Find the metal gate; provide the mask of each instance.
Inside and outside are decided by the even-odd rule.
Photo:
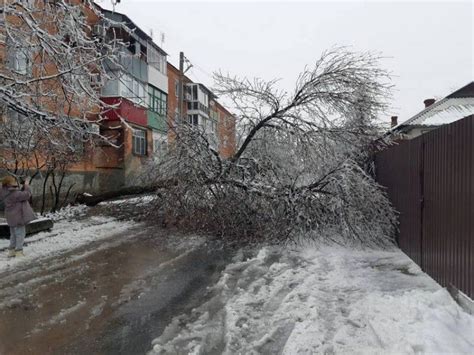
[[[398,242],[401,249],[431,276],[444,286],[454,286],[472,298],[474,297],[474,115],[447,125],[378,153],[375,160],[377,181],[385,187],[393,205],[399,212],[399,229]]]

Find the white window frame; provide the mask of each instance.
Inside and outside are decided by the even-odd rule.
[[[146,156],[147,154],[147,131],[142,129],[132,128],[132,151],[134,155],[141,156]]]
[[[124,72],[120,77],[120,86],[119,95],[135,103],[145,106],[147,101],[148,94],[143,83],[130,75]]]
[[[163,74],[166,75],[166,56],[164,55],[150,44],[149,42],[148,45],[147,56],[148,64],[150,65],[159,71]]]

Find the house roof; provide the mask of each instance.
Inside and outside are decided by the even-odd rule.
[[[392,131],[401,131],[405,128],[417,126],[437,126],[451,123],[463,118],[474,114],[474,81],[473,81],[442,99],[432,104],[408,120],[392,128]]]
[[[150,36],[137,25],[126,15],[118,12],[105,9],[97,5],[100,11],[108,18],[114,21],[120,22],[126,26],[138,36],[152,45],[153,47],[164,55],[168,54],[152,40],[154,39]]]

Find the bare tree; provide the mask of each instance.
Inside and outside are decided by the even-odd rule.
[[[177,143],[153,170],[156,180],[172,182],[164,189],[160,189],[161,198],[158,203],[164,208],[168,220],[182,227],[236,238],[257,239],[292,240],[305,233],[324,237],[344,236],[345,240],[373,245],[392,244],[395,225],[395,214],[382,190],[365,170],[368,152],[367,148],[380,132],[376,124],[376,116],[386,108],[391,89],[389,74],[378,66],[379,58],[369,53],[355,53],[339,48],[324,53],[313,67],[305,69],[298,78],[294,91],[290,93],[277,89],[277,81],[252,80],[234,77],[220,73],[215,74],[216,93],[233,101],[239,132],[239,144],[234,155],[224,161],[208,141],[206,134],[189,125],[182,125],[177,128]]]
[[[11,118],[0,123],[0,167],[9,172],[9,174],[18,177],[26,176],[29,172],[34,176],[45,166],[45,162],[39,160],[37,153],[41,144],[40,138],[36,132],[29,123],[28,119],[12,110],[8,110],[8,113],[1,113],[7,115]]]
[[[53,141],[36,130],[29,119],[12,110],[8,114],[9,119],[0,125],[0,167],[19,180],[29,176],[30,183],[36,178],[42,179],[42,190],[41,213],[45,212],[47,208],[54,211],[63,206],[68,200],[73,184],[66,185],[66,175],[70,167],[81,160],[87,148],[87,141],[75,132],[71,132],[67,135],[58,134]]]
[[[0,6],[0,56],[3,60],[0,65],[0,158],[0,168],[17,177],[30,176],[30,180],[39,175],[43,180],[43,194],[42,211],[46,209],[45,200],[52,200],[52,209],[59,208],[67,199],[72,186],[66,186],[66,174],[68,169],[82,157],[84,146],[92,148],[98,140],[114,145],[107,137],[101,135],[99,128],[103,113],[117,107],[102,102],[100,89],[106,81],[115,79],[119,70],[111,71],[111,67],[121,70],[126,55],[126,45],[118,34],[132,33],[125,25],[110,20],[92,0],[64,0],[46,1],[24,0],[4,0]]]
[[[118,50],[123,44],[110,35],[106,37],[114,23],[104,17],[92,0],[66,0],[44,1],[5,0],[0,7],[0,48],[4,55],[4,64],[0,69],[0,104],[17,113],[29,121],[31,127],[53,143],[74,132],[89,140],[98,135],[97,129],[91,129],[91,122],[100,123],[100,113],[104,105],[100,99],[100,87],[104,81],[111,79],[104,63],[119,63]]]

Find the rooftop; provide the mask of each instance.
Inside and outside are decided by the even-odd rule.
[[[146,41],[156,49],[164,55],[168,55],[165,51],[153,41],[153,38],[144,31],[130,19],[127,15],[114,11],[108,10],[96,5],[104,15],[104,16],[113,21],[118,22],[125,26],[133,33],[142,39]]]
[[[393,128],[392,131],[401,131],[404,127],[423,126],[438,126],[451,123],[471,115],[474,115],[474,82],[470,82],[470,83],[459,89],[442,99],[425,108],[425,109],[406,121],[401,123]]]

